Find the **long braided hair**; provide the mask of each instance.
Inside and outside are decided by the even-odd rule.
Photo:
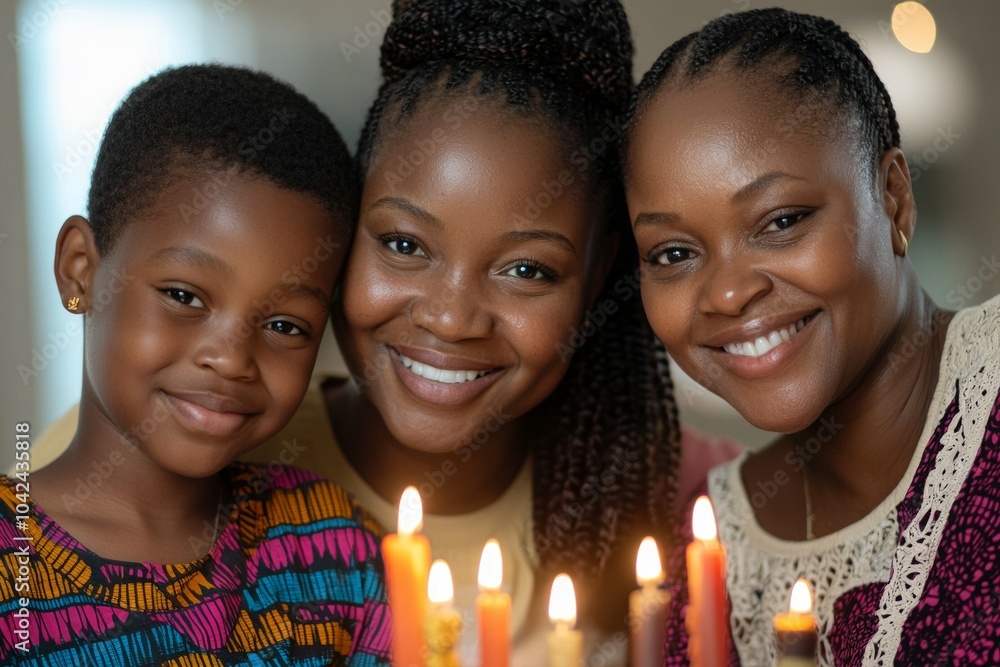
[[[630,111],[632,129],[648,104],[665,85],[678,86],[696,83],[720,68],[762,75],[783,92],[795,92],[800,99],[811,94],[817,96],[829,111],[847,112],[847,116],[856,126],[861,146],[873,174],[877,173],[881,158],[888,149],[900,146],[899,126],[889,94],[858,42],[832,20],[777,8],[769,8],[726,15],[710,22],[699,31],[688,35],[667,48],[643,77],[638,87],[636,101]]]
[[[533,515],[535,539],[543,577],[563,570],[585,578],[604,576],[611,554],[627,543],[630,551],[645,531],[672,538],[679,449],[679,427],[666,356],[645,319],[638,290],[637,258],[628,223],[620,177],[618,145],[634,87],[631,72],[632,42],[625,13],[618,0],[396,0],[380,55],[384,80],[361,135],[357,158],[362,177],[381,146],[426,98],[492,95],[513,112],[544,122],[556,135],[568,161],[579,170],[602,212],[608,233],[620,236],[619,252],[596,305],[566,347],[567,374],[558,388],[534,414],[547,416],[548,432],[533,445]]]

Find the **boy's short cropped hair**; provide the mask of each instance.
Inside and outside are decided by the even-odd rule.
[[[181,223],[201,208],[236,176],[266,178],[278,185],[312,197],[328,209],[334,221],[348,232],[353,228],[359,194],[358,180],[348,149],[334,125],[313,102],[287,84],[268,75],[241,67],[207,64],[168,68],[135,87],[112,115],[103,137],[93,172],[87,210],[99,252],[103,255],[111,250],[125,226],[154,201],[157,195],[181,178],[206,176],[205,185],[192,192],[190,206],[180,206],[176,218]]]

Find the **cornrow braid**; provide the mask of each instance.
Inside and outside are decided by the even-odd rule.
[[[833,21],[821,17],[797,13],[778,8],[769,8],[726,15],[710,22],[699,31],[683,38],[664,51],[640,82],[629,116],[635,119],[668,79],[676,83],[695,83],[712,72],[727,55],[726,64],[737,70],[746,71],[771,67],[777,83],[800,94],[817,93],[836,109],[849,111],[860,124],[861,145],[876,173],[882,155],[889,149],[900,145],[899,127],[889,94],[858,42]]]
[[[621,237],[618,254],[597,304],[615,303],[581,328],[589,333],[570,357],[566,377],[554,393],[533,412],[549,422],[533,446],[533,520],[541,577],[563,570],[585,577],[603,576],[611,555],[636,533],[652,531],[672,537],[679,441],[677,414],[665,356],[646,321],[637,287],[637,256],[629,230],[619,170],[618,142],[633,90],[631,37],[624,10],[617,0],[397,0],[380,55],[384,80],[362,131],[356,158],[364,175],[381,147],[426,98],[488,94],[525,117],[542,120],[557,136],[569,162],[575,148],[601,146],[586,163],[587,190],[600,200],[607,227]]]

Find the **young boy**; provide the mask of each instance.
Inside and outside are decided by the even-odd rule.
[[[78,432],[66,453],[35,474],[23,460],[14,477],[0,477],[0,662],[24,665],[387,664],[389,621],[374,524],[344,491],[314,475],[275,463],[263,467],[234,461],[276,433],[293,415],[308,385],[336,280],[347,249],[357,198],[357,184],[348,152],[333,125],[311,102],[288,86],[258,72],[214,65],[169,69],[135,88],[111,118],[95,165],[87,219],[75,215],[66,221],[57,239],[55,273],[65,308],[84,317],[84,368]]]

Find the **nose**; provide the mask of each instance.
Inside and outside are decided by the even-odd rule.
[[[474,281],[463,280],[458,275],[449,279],[426,284],[422,294],[413,300],[410,311],[411,320],[414,324],[427,330],[441,340],[451,342],[468,339],[485,338],[489,336],[493,327],[493,319],[487,307],[487,303]]]
[[[703,285],[699,297],[698,307],[703,313],[737,316],[744,312],[745,308],[771,291],[773,287],[772,278],[744,260],[730,256],[716,260]]]
[[[257,378],[259,371],[254,353],[255,331],[249,322],[236,322],[227,323],[208,331],[198,345],[195,355],[195,362],[199,367],[211,370],[227,380],[240,381],[251,381]]]

